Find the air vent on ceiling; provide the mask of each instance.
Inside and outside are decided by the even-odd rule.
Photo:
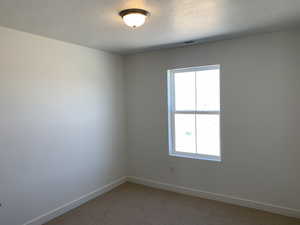
[[[197,42],[194,40],[190,40],[188,41],[183,42],[183,44],[187,45],[194,44]]]

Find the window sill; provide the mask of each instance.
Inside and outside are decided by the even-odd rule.
[[[168,154],[171,156],[183,158],[186,158],[202,160],[218,162],[221,162],[222,161],[220,156],[213,156],[207,155],[195,154],[189,153],[173,152]]]

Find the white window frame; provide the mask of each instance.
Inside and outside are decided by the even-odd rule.
[[[181,111],[183,110],[175,110],[175,86],[174,75],[175,73],[192,72],[208,70],[213,70],[218,69],[221,74],[221,69],[220,65],[208,65],[206,66],[202,66],[185,68],[175,69],[168,70],[168,81],[167,79],[168,85],[168,127],[169,155],[179,157],[190,158],[204,160],[215,161],[220,162],[222,158],[221,143],[221,127],[220,127],[220,131],[219,135],[220,143],[219,150],[220,148],[220,155],[218,156],[202,154],[197,153],[179,152],[175,150],[175,113],[186,114],[208,114],[219,115],[220,121],[218,126],[221,126],[221,110],[217,111],[201,111],[197,110],[193,111],[187,110]],[[219,73],[219,79],[221,77]],[[219,106],[221,107],[221,102]]]

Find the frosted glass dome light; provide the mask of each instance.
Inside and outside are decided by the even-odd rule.
[[[149,14],[150,13],[145,10],[141,9],[128,9],[121,11],[119,14],[122,18],[125,24],[130,27],[134,28],[142,26],[145,22],[146,19]]]

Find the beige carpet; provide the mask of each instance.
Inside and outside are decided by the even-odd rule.
[[[126,183],[111,191],[49,222],[47,225],[300,225],[300,219],[296,219],[273,214],[251,209],[199,198],[188,196],[129,183]]]

